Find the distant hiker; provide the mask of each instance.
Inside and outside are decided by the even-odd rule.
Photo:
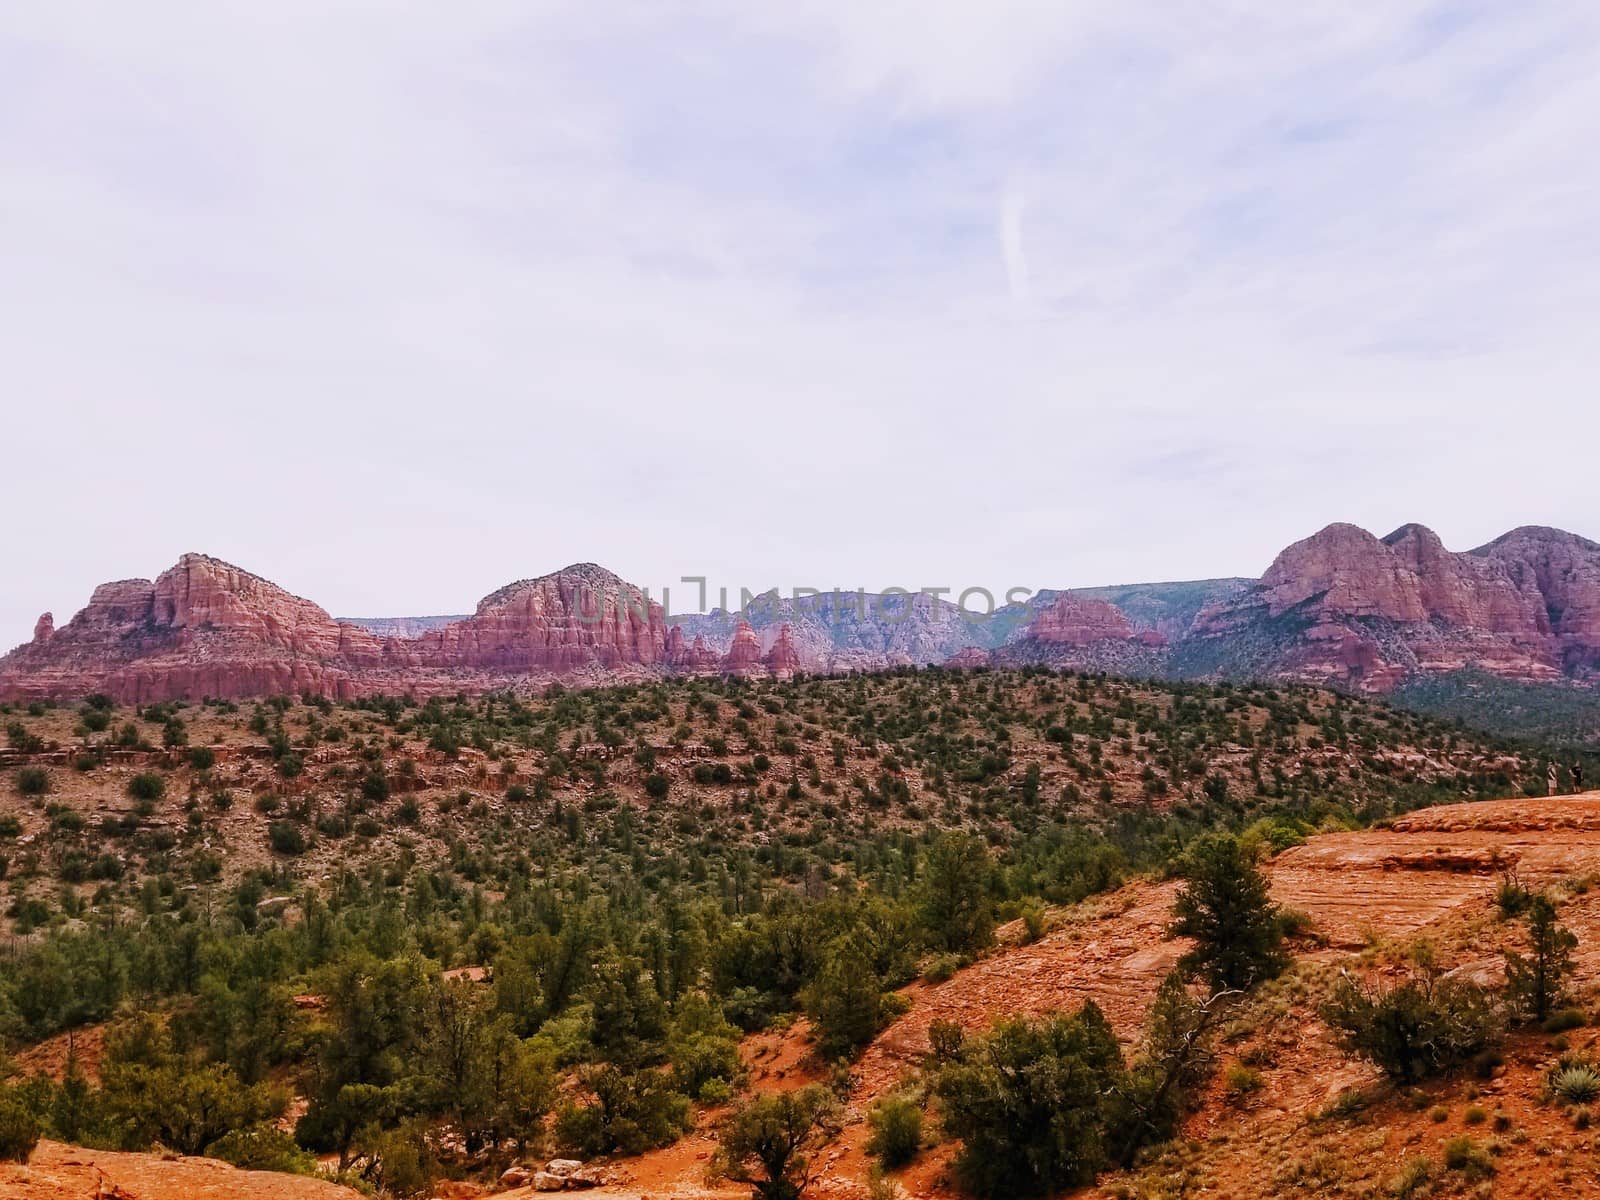
[[[1554,796],[1558,793],[1558,774],[1556,765],[1553,762],[1548,765],[1547,778],[1547,795]]]
[[[1581,765],[1575,763],[1571,769],[1571,775],[1572,789],[1575,794],[1581,794],[1583,790],[1583,773]]]

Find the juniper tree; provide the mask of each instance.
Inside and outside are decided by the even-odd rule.
[[[1512,951],[1505,952],[1507,989],[1513,1001],[1521,1012],[1537,1021],[1545,1020],[1560,1001],[1564,981],[1572,968],[1572,951],[1577,945],[1577,937],[1558,922],[1555,905],[1545,894],[1533,898],[1528,909],[1529,955],[1525,957]]]
[[[1186,970],[1200,973],[1216,990],[1244,990],[1281,973],[1288,961],[1282,949],[1281,914],[1270,898],[1268,880],[1233,836],[1224,834],[1200,838],[1191,848],[1181,868],[1188,882],[1175,902],[1172,934],[1194,938],[1195,946],[1179,963]]]

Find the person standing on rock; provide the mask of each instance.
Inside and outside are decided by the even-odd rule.
[[[1553,761],[1548,764],[1547,777],[1547,796],[1554,796],[1558,794],[1558,774],[1556,765]]]
[[[1571,769],[1571,775],[1572,789],[1574,794],[1581,794],[1583,791],[1583,771],[1580,763],[1574,763]]]

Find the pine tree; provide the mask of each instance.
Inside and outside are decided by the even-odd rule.
[[[1175,903],[1172,934],[1194,938],[1196,947],[1179,962],[1185,970],[1200,972],[1215,990],[1242,990],[1278,975],[1286,965],[1279,911],[1270,899],[1267,879],[1232,835],[1214,835],[1199,839],[1189,851],[1183,870],[1189,882]]]
[[[1528,909],[1529,954],[1526,958],[1514,952],[1506,952],[1507,988],[1520,1010],[1537,1021],[1545,1020],[1560,1001],[1564,980],[1572,969],[1572,951],[1577,945],[1577,937],[1558,922],[1555,905],[1545,894],[1534,898]]]

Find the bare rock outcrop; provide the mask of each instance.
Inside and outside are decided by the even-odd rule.
[[[1283,550],[1253,589],[1199,613],[1186,639],[1185,654],[1214,668],[1211,673],[1289,678],[1384,693],[1417,675],[1476,668],[1511,679],[1546,682],[1593,672],[1600,663],[1600,545],[1557,530],[1524,527],[1468,554],[1449,552],[1431,530],[1411,523],[1380,539],[1352,525],[1336,524]]]
[[[785,622],[780,628],[776,639],[764,659],[768,671],[775,679],[791,679],[801,668],[801,657],[793,641],[791,626]]]
[[[740,620],[736,628],[730,645],[722,660],[721,668],[724,673],[735,675],[746,675],[764,670],[763,653],[760,638],[747,621]]]

